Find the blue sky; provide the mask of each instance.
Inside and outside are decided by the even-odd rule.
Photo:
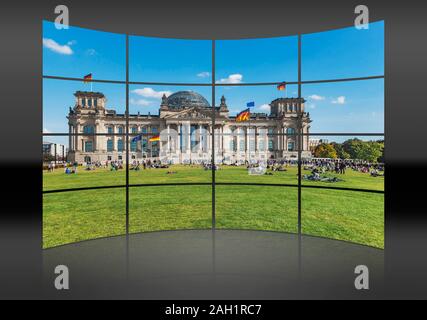
[[[384,22],[371,23],[369,30],[358,30],[353,27],[318,33],[302,35],[302,78],[307,80],[360,77],[384,74]],[[125,36],[121,35],[73,27],[67,30],[56,30],[53,23],[45,21],[43,25],[43,75],[81,78],[91,72],[94,79],[125,80]],[[383,79],[376,80],[304,85],[302,89],[303,96],[307,101],[307,108],[313,119],[312,132],[383,132],[384,96]],[[166,39],[132,36],[129,39],[129,68],[131,81],[148,82],[205,83],[211,82],[211,40],[199,40]],[[275,38],[216,41],[216,80],[217,84],[293,81],[297,80],[297,36]],[[74,104],[73,93],[77,90],[90,90],[90,85],[75,81],[45,80],[43,82],[43,125],[45,132],[67,132],[66,115],[69,106]],[[268,103],[278,97],[284,96],[285,92],[276,90],[275,86],[239,86],[235,87],[217,87],[217,104],[224,93],[232,116],[245,107],[247,101],[256,101],[255,112],[268,112]],[[130,85],[130,111],[157,114],[162,93],[168,94],[181,90],[193,90],[199,92],[211,103],[211,87],[194,86],[190,87],[176,86]],[[123,112],[125,103],[125,85],[93,83],[93,90],[102,92],[108,97],[107,106]],[[288,97],[297,96],[297,86],[289,85],[286,92]]]

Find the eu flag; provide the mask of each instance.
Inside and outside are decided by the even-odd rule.
[[[141,140],[142,136],[142,134],[141,136],[140,134],[132,138],[131,142],[136,142]]]
[[[253,107],[255,107],[255,102],[253,101],[249,102],[248,101],[247,106],[248,108]]]

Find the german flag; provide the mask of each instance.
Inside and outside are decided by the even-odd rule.
[[[85,75],[83,79],[84,83],[87,83],[92,81],[92,73]]]
[[[241,111],[236,117],[236,121],[239,122],[244,121],[248,121],[250,118],[250,110],[248,107],[248,109]]]
[[[281,91],[285,90],[286,86],[286,82],[281,82],[283,83],[279,83],[277,86],[277,89]]]
[[[149,139],[149,143],[150,142],[160,141],[160,135],[155,135],[157,136],[154,136]]]

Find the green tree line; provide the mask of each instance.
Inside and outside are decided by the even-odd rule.
[[[329,143],[322,143],[316,146],[313,151],[313,156],[317,158],[347,159],[356,159],[363,160],[371,162],[384,162],[384,140],[370,141],[363,141],[359,139],[355,138],[347,140],[342,143],[333,142]]]

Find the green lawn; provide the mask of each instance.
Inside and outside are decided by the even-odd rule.
[[[43,199],[44,230],[43,243],[44,248],[94,238],[123,234],[125,230],[125,188],[90,190],[44,194]],[[314,235],[346,240],[382,248],[384,244],[384,195],[362,192],[302,188],[302,228],[304,233]],[[130,206],[130,233],[160,230],[211,228],[212,190],[210,185],[202,186],[183,185],[177,186],[131,187],[129,192]],[[216,185],[216,228],[246,229],[297,232],[297,188],[289,187]],[[77,175],[65,175],[62,169],[43,173],[43,186],[45,190],[125,184],[125,170],[114,172],[105,169],[98,169],[94,171],[85,171],[80,168]],[[202,170],[198,165],[193,167],[176,165],[168,169],[152,169],[137,171],[130,171],[130,184],[211,182],[211,172]],[[216,173],[216,181],[225,183],[236,182],[242,183],[297,184],[297,167],[289,167],[287,172],[275,172],[270,176],[250,176],[244,167],[224,167]],[[348,170],[346,175],[338,176],[345,181],[336,183],[329,183],[302,181],[306,184],[380,190],[384,190],[384,178],[380,177],[375,178],[368,175]],[[175,174],[167,174],[167,171],[175,171]]]

